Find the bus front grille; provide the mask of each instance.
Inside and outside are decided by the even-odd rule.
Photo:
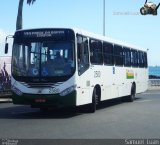
[[[62,84],[62,82],[54,83],[28,83],[22,82],[20,83],[28,88],[43,88],[56,87]]]

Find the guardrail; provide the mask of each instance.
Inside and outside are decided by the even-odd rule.
[[[149,79],[149,87],[160,87],[160,79]]]

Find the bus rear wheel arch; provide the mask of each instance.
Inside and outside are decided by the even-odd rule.
[[[135,100],[136,90],[136,86],[135,82],[133,82],[131,88],[131,92],[129,96],[128,95],[128,100],[129,102],[133,102]]]
[[[101,89],[100,85],[96,85],[93,90],[92,98],[92,102],[89,107],[90,112],[93,113],[96,111],[98,105],[99,105],[101,98]]]

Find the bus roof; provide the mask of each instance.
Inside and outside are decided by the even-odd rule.
[[[145,51],[147,51],[147,49],[145,50],[144,48],[140,47],[137,46],[123,41],[118,40],[105,36],[103,36],[99,34],[97,34],[83,30],[82,29],[74,28],[73,30],[78,33],[89,37],[97,39],[111,43],[124,46],[124,47],[128,47],[134,49]]]
[[[124,47],[128,47],[134,49],[140,50],[142,51],[146,51],[148,50],[141,47],[139,47],[135,45],[122,41],[111,38],[106,36],[101,36],[103,35],[93,33],[82,29],[76,28],[62,28],[64,27],[60,28],[62,27],[58,28],[57,27],[53,28],[49,27],[47,28],[39,28],[25,29],[21,29],[16,31],[16,32],[21,31],[37,30],[44,29],[42,30],[47,29],[68,29],[72,30],[76,33],[89,37],[95,39],[100,40],[114,44],[120,45]]]

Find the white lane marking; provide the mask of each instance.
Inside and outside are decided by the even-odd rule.
[[[145,95],[160,95],[160,93],[142,93]]]
[[[137,103],[150,102],[153,100],[141,100],[139,101],[134,101]]]

